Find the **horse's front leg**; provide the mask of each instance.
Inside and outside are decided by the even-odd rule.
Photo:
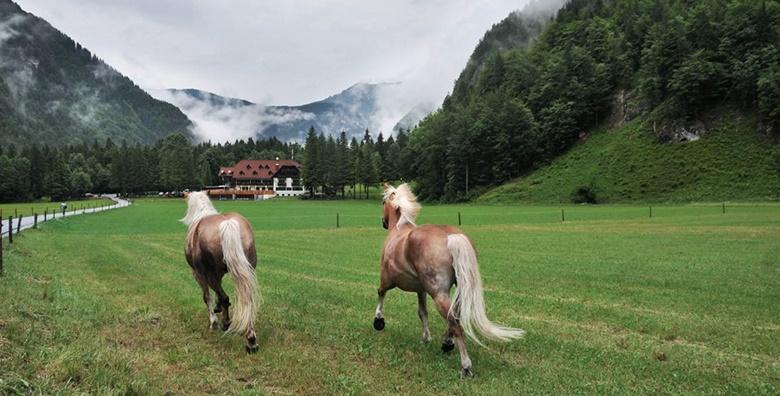
[[[384,313],[384,301],[386,292],[389,290],[383,283],[378,290],[378,303],[377,307],[375,311],[375,315],[374,319],[373,326],[375,330],[379,331],[383,330],[385,326]]]
[[[418,315],[420,318],[422,326],[422,340],[425,342],[431,342],[431,337],[428,322],[428,316],[426,304],[427,302],[427,296],[425,292],[418,292]]]

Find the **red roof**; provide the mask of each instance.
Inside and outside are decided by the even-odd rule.
[[[273,178],[276,173],[283,167],[294,167],[300,169],[301,164],[293,160],[241,160],[232,167],[220,167],[219,176],[224,176],[231,177],[235,179],[268,179]]]

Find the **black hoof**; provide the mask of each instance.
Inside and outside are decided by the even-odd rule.
[[[447,339],[442,343],[441,348],[444,353],[447,353],[451,351],[455,348],[454,342],[450,339]]]
[[[374,326],[375,330],[380,331],[384,329],[385,327],[385,323],[384,318],[375,318],[373,324],[373,328]]]
[[[210,323],[209,328],[210,331],[216,331],[218,327],[218,325],[215,321],[214,323]]]
[[[246,352],[249,354],[253,354],[259,351],[259,346],[255,345],[253,346],[245,346]]]
[[[468,368],[462,368],[461,372],[461,376],[462,378],[466,378],[473,377],[474,375],[472,370],[471,367],[466,367]]]
[[[226,332],[230,328],[230,324],[228,321],[227,323],[223,323],[222,326],[222,331]]]

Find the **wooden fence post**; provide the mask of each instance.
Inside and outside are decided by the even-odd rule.
[[[45,209],[44,213],[44,217],[43,221],[45,222],[47,219],[47,215],[48,209]]]
[[[340,228],[340,219],[339,212],[337,212],[336,219],[336,227],[339,228]]]
[[[461,226],[462,224],[461,213],[462,212],[458,211],[458,225]]]
[[[33,229],[37,229],[38,218],[38,214],[36,213],[34,213],[34,220]]]
[[[652,206],[649,206],[649,217],[652,218]]]
[[[18,217],[17,226],[17,234],[19,234],[22,220],[22,216],[20,216]]]
[[[564,209],[561,209],[561,221],[564,222],[565,220],[565,218]]]
[[[726,212],[725,201],[722,205],[722,214],[725,214]]]
[[[13,226],[12,221],[13,217],[9,215],[8,220],[8,228],[9,236],[8,234],[9,241],[9,245],[13,243]]]

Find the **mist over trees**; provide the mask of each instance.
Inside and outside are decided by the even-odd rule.
[[[714,1],[648,0],[611,1],[606,0],[572,0],[565,5],[534,40],[534,34],[540,30],[539,21],[515,13],[495,26],[485,36],[439,111],[428,117],[411,133],[408,152],[418,193],[423,200],[467,200],[487,187],[500,184],[529,172],[569,149],[585,133],[600,125],[611,114],[617,93],[624,93],[635,113],[650,114],[659,119],[691,119],[715,106],[730,106],[755,114],[768,133],[780,134],[780,6],[777,1],[718,0]]]
[[[102,141],[108,138],[123,139],[131,143],[152,144],[172,131],[188,131],[191,122],[180,110],[171,104],[154,99],[129,79],[101,60],[96,55],[53,27],[46,21],[24,11],[12,1],[0,1],[0,144],[26,145],[31,141],[59,147],[69,144],[90,143],[95,137]]]

